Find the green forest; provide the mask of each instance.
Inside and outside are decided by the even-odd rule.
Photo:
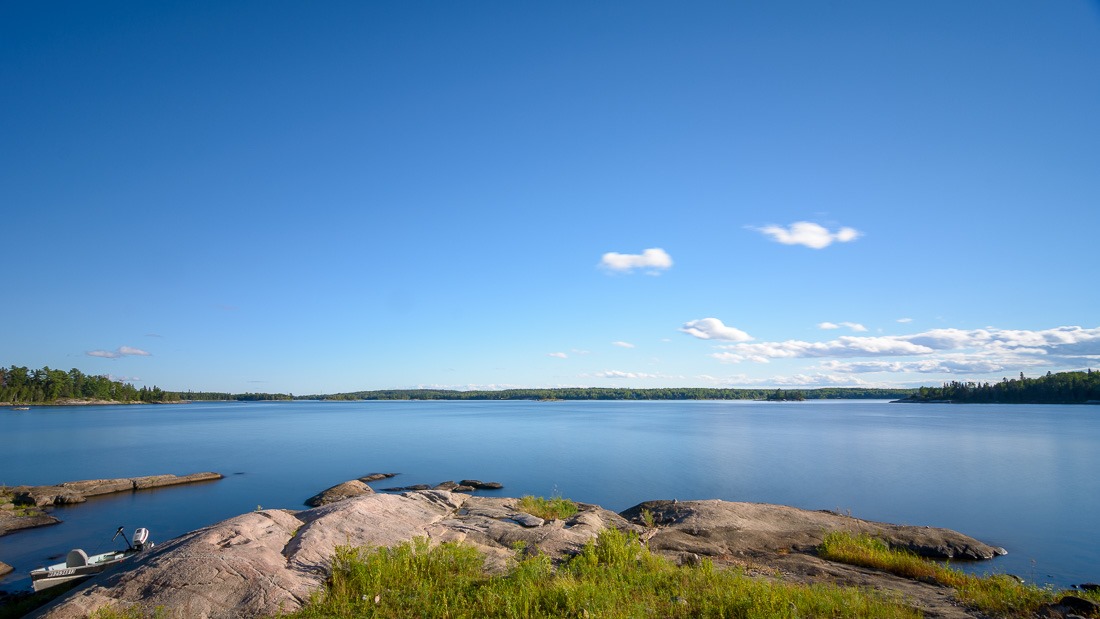
[[[939,387],[922,387],[902,402],[924,402],[949,401],[955,403],[1052,403],[1065,404],[1095,402],[1100,403],[1100,371],[1094,372],[1089,369],[1085,371],[1064,372],[1055,374],[1049,372],[1044,376],[1028,379],[1022,372],[1017,380],[1005,378],[999,383],[951,382]]]
[[[52,369],[48,367],[34,370],[13,365],[7,369],[0,367],[0,401],[15,404],[38,404],[69,400],[101,400],[123,402],[157,402],[180,401],[179,394],[162,390],[157,386],[137,388],[130,384],[104,376],[87,375],[74,368],[68,371]]]

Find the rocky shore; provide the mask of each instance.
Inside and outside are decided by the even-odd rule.
[[[803,510],[784,506],[722,501],[649,501],[620,513],[581,503],[579,513],[569,519],[548,521],[520,511],[517,499],[475,496],[444,490],[421,490],[397,494],[368,491],[303,511],[265,510],[244,514],[168,541],[92,580],[30,616],[54,619],[81,619],[102,606],[163,608],[170,616],[196,618],[264,617],[299,608],[324,582],[336,546],[389,546],[422,536],[434,543],[457,540],[474,546],[485,556],[488,570],[504,571],[520,545],[558,559],[573,553],[608,527],[637,532],[653,551],[681,563],[694,563],[705,557],[720,565],[741,567],[754,576],[796,582],[828,582],[898,591],[929,617],[956,618],[977,617],[954,603],[950,589],[822,560],[813,552],[830,530],[871,534],[929,557],[960,560],[990,559],[1004,551],[951,530],[871,522],[830,512]]]
[[[223,479],[221,473],[203,472],[179,476],[168,474],[126,478],[72,481],[49,486],[30,486],[26,485],[0,488],[0,536],[16,530],[60,523],[58,519],[47,513],[44,509],[52,506],[83,503],[90,497],[114,493],[133,491]]]

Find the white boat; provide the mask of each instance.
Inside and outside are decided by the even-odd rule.
[[[148,542],[149,532],[145,527],[134,530],[133,543],[126,539],[123,527],[119,527],[111,541],[121,535],[127,543],[127,549],[108,552],[89,556],[84,550],[77,548],[72,550],[67,554],[65,562],[30,571],[33,589],[37,592],[61,584],[90,577],[101,572],[131,556],[154,546],[153,542]]]

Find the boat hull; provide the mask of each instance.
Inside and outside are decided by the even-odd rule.
[[[35,592],[41,591],[58,585],[90,577],[102,572],[135,553],[132,552],[119,552],[117,553],[108,553],[91,558],[91,564],[77,567],[70,567],[65,564],[59,564],[31,571],[32,585]]]

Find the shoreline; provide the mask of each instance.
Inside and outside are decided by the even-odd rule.
[[[980,563],[1007,552],[951,529],[868,521],[830,510],[808,510],[782,505],[714,500],[649,500],[617,513],[594,504],[574,503],[580,511],[571,517],[536,516],[524,511],[522,499],[450,491],[446,481],[435,488],[395,493],[374,490],[363,482],[393,478],[393,473],[377,473],[339,484],[310,499],[307,504],[335,490],[310,509],[257,509],[158,543],[156,548],[83,583],[29,616],[56,619],[79,618],[100,607],[140,601],[143,605],[200,612],[198,616],[264,617],[295,608],[321,586],[337,546],[392,546],[423,537],[432,543],[459,542],[476,547],[491,574],[504,570],[515,559],[517,542],[556,562],[566,560],[605,529],[635,533],[650,551],[680,565],[697,565],[705,559],[720,568],[740,570],[753,579],[775,580],[796,586],[815,585],[881,589],[910,599],[912,607],[940,619],[970,619],[986,616],[958,605],[953,588],[892,574],[879,569],[856,567],[820,558],[817,548],[831,531],[871,536],[929,559]],[[232,579],[205,569],[212,558],[225,565],[248,564],[247,574],[235,571]],[[202,609],[191,607],[195,586],[205,591]],[[107,480],[66,483],[90,484]]]

